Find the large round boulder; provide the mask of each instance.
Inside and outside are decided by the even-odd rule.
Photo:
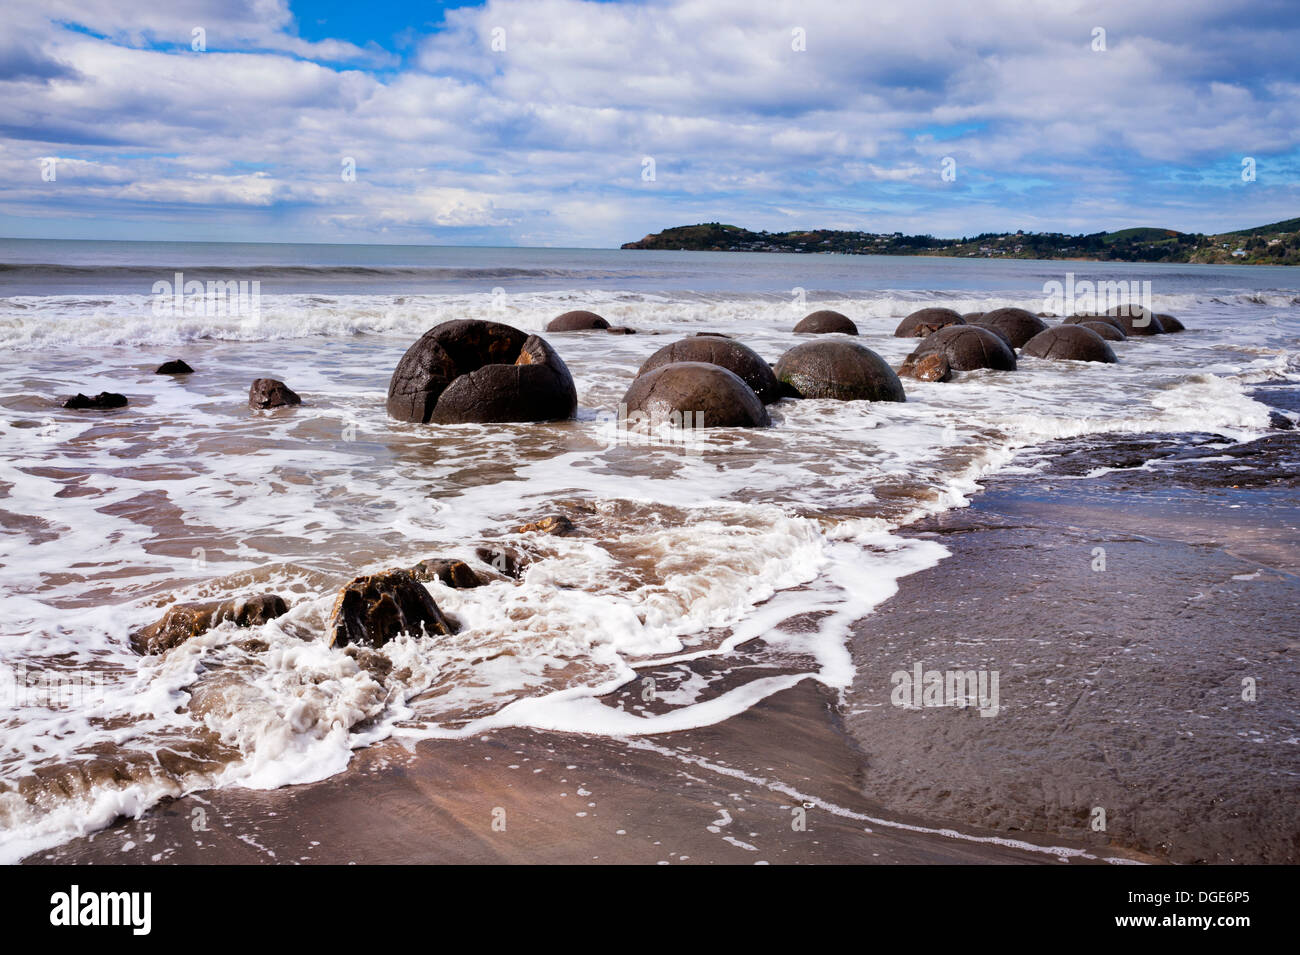
[[[1067,360],[1115,363],[1117,359],[1107,342],[1096,332],[1081,324],[1056,326],[1037,335],[1023,346],[1022,354],[1052,360]]]
[[[951,325],[962,325],[967,324],[961,314],[950,308],[940,307],[927,307],[913,312],[901,321],[894,333],[894,337],[924,337],[941,328]]]
[[[1106,341],[1123,341],[1127,339],[1126,334],[1114,324],[1099,320],[1074,323],[1071,327],[1080,327],[1087,328],[1095,332]]]
[[[1130,305],[1116,307],[1108,310],[1108,314],[1113,316],[1119,320],[1126,335],[1130,337],[1137,336],[1149,336],[1163,333],[1163,328],[1158,318],[1149,310],[1140,306]]]
[[[823,340],[805,343],[794,347],[781,356],[775,367],[776,377],[797,396],[803,398],[826,398],[840,400],[905,401],[906,397],[899,377],[880,355],[860,344],[841,340]]]
[[[735,373],[719,365],[700,361],[685,361],[662,365],[635,378],[622,401],[629,425],[638,415],[653,427],[670,421],[680,427],[767,427],[771,422],[766,409],[751,387]]]
[[[1127,335],[1123,322],[1113,315],[1102,313],[1095,313],[1081,312],[1064,319],[1062,324],[1069,325],[1083,324],[1095,322],[1103,322],[1109,324],[1122,333]]]
[[[401,358],[390,381],[387,403],[388,415],[400,420],[420,423],[519,422],[571,418],[578,404],[573,380],[564,362],[545,340],[506,325],[482,320],[457,320],[436,325],[415,342]]]
[[[993,331],[978,325],[964,325],[941,328],[927,336],[913,352],[911,357],[918,358],[934,353],[943,354],[952,370],[967,371],[987,368],[1003,371],[1012,371],[1016,369],[1015,353],[1005,340]]]
[[[986,312],[969,322],[999,333],[1014,348],[1019,348],[1036,335],[1047,329],[1049,325],[1040,318],[1024,309],[1013,307],[1005,307]]]
[[[1158,313],[1155,317],[1159,322],[1164,333],[1175,333],[1185,331],[1185,326],[1179,319],[1172,315],[1164,313]]]
[[[782,390],[770,365],[749,347],[733,339],[713,336],[701,336],[684,339],[660,348],[645,361],[637,373],[639,377],[663,365],[684,362],[702,362],[720,366],[739,376],[754,392],[763,404],[769,404],[782,398]]]
[[[596,313],[584,310],[575,310],[564,313],[550,321],[547,325],[545,330],[549,332],[558,332],[592,330],[601,330],[610,328],[608,321]]]
[[[819,310],[811,313],[803,318],[792,330],[796,333],[811,333],[815,334],[838,333],[853,335],[858,335],[858,330],[855,324],[846,316],[834,310]]]

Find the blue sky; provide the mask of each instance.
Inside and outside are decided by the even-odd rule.
[[[499,0],[478,4],[255,0],[174,0],[123,5],[114,0],[6,0],[0,54],[0,236],[610,247],[675,224],[719,220],[768,231],[821,227],[959,235],[1016,229],[1078,232],[1156,224],[1193,232],[1235,229],[1300,215],[1300,4],[1283,0],[1148,2],[838,2]],[[1255,179],[1242,180],[1245,158],[1253,160]]]

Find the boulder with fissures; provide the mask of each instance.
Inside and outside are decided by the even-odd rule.
[[[817,399],[887,401],[901,402],[907,400],[900,378],[882,357],[859,343],[843,340],[821,340],[801,344],[792,348],[780,357],[775,368],[777,378],[800,398]]]
[[[763,402],[746,382],[731,370],[710,362],[684,361],[662,365],[635,378],[623,399],[629,429],[635,429],[641,421],[653,427],[668,422],[680,427],[768,427],[771,421]],[[714,339],[700,338],[692,341],[709,342]]]
[[[1056,326],[1041,333],[1025,344],[1022,354],[1043,359],[1115,363],[1117,359],[1107,342],[1096,332],[1082,324]]]
[[[1107,341],[1123,341],[1128,338],[1123,331],[1113,323],[1096,320],[1073,323],[1072,327],[1076,326],[1090,329]]]
[[[796,333],[822,334],[835,333],[854,335],[858,335],[858,330],[855,324],[848,317],[837,311],[826,309],[811,312],[797,323],[793,330]]]
[[[1163,333],[1163,327],[1157,317],[1149,310],[1140,306],[1127,305],[1116,307],[1108,310],[1108,314],[1113,316],[1119,320],[1123,330],[1128,337],[1141,336],[1151,336]]]
[[[920,381],[943,382],[951,380],[952,375],[950,366],[946,358],[938,352],[918,357],[910,355],[897,370],[900,377],[909,377]]]
[[[267,410],[283,407],[300,405],[302,401],[299,395],[290,389],[283,381],[269,378],[260,378],[253,381],[249,393],[249,407],[255,410]]]
[[[484,582],[464,561],[445,558],[430,558],[421,561],[411,568],[411,572],[417,581],[428,582],[437,579],[447,586],[456,589],[466,589],[481,586]]]
[[[544,339],[503,324],[480,320],[455,320],[433,327],[410,347],[399,362],[390,381],[387,403],[388,415],[399,420],[420,423],[488,423],[556,420],[572,417],[577,405],[576,389],[566,364]]]
[[[1103,322],[1111,325],[1123,334],[1125,329],[1122,321],[1113,315],[1091,312],[1080,312],[1064,319],[1062,324],[1073,325],[1096,322]]]
[[[1005,307],[986,312],[968,323],[977,324],[1000,334],[1012,348],[1020,348],[1029,340],[1049,327],[1042,319],[1024,309],[1013,307]]]
[[[913,312],[903,319],[894,332],[894,337],[925,337],[933,332],[950,325],[962,325],[967,324],[962,315],[950,308],[940,307],[926,307]]]
[[[179,603],[171,605],[158,621],[131,633],[130,642],[136,652],[147,655],[161,653],[226,622],[232,622],[236,627],[245,628],[263,624],[288,612],[288,607],[284,599],[275,594],[263,594],[223,601]]]
[[[1175,316],[1164,313],[1157,313],[1155,317],[1159,322],[1164,333],[1175,333],[1185,331],[1185,325]]]
[[[457,626],[440,611],[429,592],[409,570],[392,570],[355,578],[340,591],[331,613],[326,632],[329,645],[336,648],[356,644],[378,648],[403,634],[415,636],[440,634],[449,635],[456,633]]]
[[[637,373],[638,377],[664,365],[686,362],[700,362],[717,365],[736,374],[749,386],[765,405],[781,399],[781,389],[771,366],[749,347],[733,339],[709,335],[687,338],[662,347],[652,354],[642,365]]]
[[[584,310],[574,310],[562,314],[551,320],[547,325],[545,330],[549,332],[562,332],[592,330],[608,330],[610,326],[607,320],[596,313]]]
[[[1002,371],[1014,371],[1016,367],[1015,353],[1003,338],[991,330],[978,325],[962,325],[941,328],[925,338],[912,353],[912,357],[919,359],[926,355],[937,353],[944,356],[953,371],[969,371],[987,368]]]

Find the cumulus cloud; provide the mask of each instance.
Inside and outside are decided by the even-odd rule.
[[[288,0],[185,0],[139,5],[129,18],[110,0],[10,0],[11,26],[0,46],[0,216],[57,229],[93,209],[149,221],[220,221],[223,210],[237,216],[248,237],[345,241],[473,241],[608,245],[703,216],[768,229],[821,226],[963,234],[998,228],[1095,229],[1152,223],[1187,229],[1234,227],[1295,215],[1300,14],[1283,0],[1189,0],[1176,6],[1120,0],[1050,6],[1018,0],[973,4],[919,0],[903,5],[774,0],[658,0],[645,4],[550,0],[498,0],[452,10],[418,36],[407,56],[347,37],[304,40]],[[63,158],[58,184],[41,181],[39,159]],[[1257,158],[1259,180],[1245,185],[1238,175],[1241,156]],[[956,182],[939,175],[946,157],[956,162]],[[192,49],[193,30],[204,29],[206,50]]]

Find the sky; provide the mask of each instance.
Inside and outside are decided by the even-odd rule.
[[[1300,6],[1296,0],[841,2],[769,0],[491,0],[485,3],[390,3],[383,0],[6,0],[0,12],[0,237],[612,247],[674,225],[720,221],[769,232],[822,227],[965,237],[988,231],[1094,232],[1140,225],[1211,233],[1300,216]]]

